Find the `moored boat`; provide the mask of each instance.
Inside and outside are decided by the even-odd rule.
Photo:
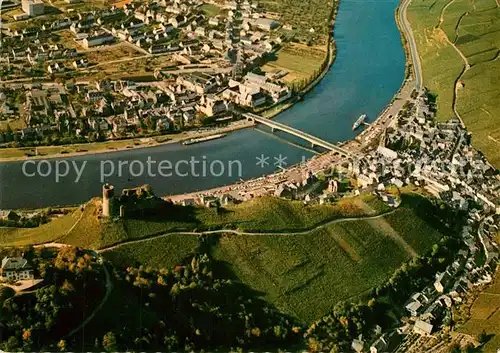
[[[204,142],[213,140],[221,138],[227,135],[224,133],[220,134],[219,134],[203,137],[199,138],[195,138],[187,140],[182,142],[183,145],[189,145]]]
[[[367,117],[367,115],[366,114],[362,114],[356,121],[353,125],[352,128],[353,131],[357,129],[362,123],[364,123]]]

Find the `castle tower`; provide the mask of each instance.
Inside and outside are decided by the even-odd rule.
[[[102,212],[103,217],[109,217],[113,215],[114,193],[114,188],[113,186],[109,184],[105,184],[103,187],[103,191]]]

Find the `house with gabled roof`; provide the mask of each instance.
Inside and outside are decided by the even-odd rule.
[[[34,278],[33,269],[29,264],[27,260],[22,257],[4,257],[2,261],[0,272],[1,276],[2,277],[9,280],[26,280]]]

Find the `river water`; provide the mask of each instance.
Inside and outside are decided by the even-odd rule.
[[[68,175],[55,180],[55,160],[49,160],[53,172],[46,177],[24,175],[22,162],[0,163],[0,208],[29,208],[47,206],[78,204],[101,194],[102,181],[113,183],[117,189],[135,186],[146,183],[151,185],[158,195],[175,194],[225,185],[241,179],[248,179],[276,171],[280,156],[282,166],[290,165],[311,157],[314,153],[285,142],[294,140],[286,135],[286,141],[253,128],[234,132],[224,138],[203,143],[186,146],[174,144],[141,149],[87,156],[67,158],[70,169]],[[397,91],[404,78],[405,59],[398,30],[394,18],[394,12],[398,4],[397,0],[362,1],[350,0],[341,0],[334,35],[337,45],[337,58],[331,69],[321,82],[300,102],[274,119],[332,142],[349,140],[355,136],[351,129],[353,123],[361,114],[366,113],[369,120],[375,118]],[[36,173],[37,165],[26,165],[26,175]],[[39,167],[43,175],[49,171],[47,163]],[[77,183],[78,172],[74,170],[74,166],[83,171]],[[260,156],[267,157],[260,165],[256,164]],[[65,166],[60,164],[60,172],[65,175]],[[195,162],[194,167],[188,163],[192,158]],[[159,172],[158,164],[162,161],[162,168]],[[133,162],[132,166],[124,161]]]

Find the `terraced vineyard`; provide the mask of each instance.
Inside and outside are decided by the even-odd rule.
[[[491,339],[486,343],[483,349],[483,353],[496,353],[499,346],[500,348],[500,271],[498,271],[494,283],[483,292],[482,292],[474,303],[471,309],[471,317],[465,325],[459,329],[459,331],[476,336],[480,334],[484,330],[487,335],[491,335]]]
[[[420,235],[427,245],[416,252],[405,241],[406,234],[400,234],[392,228],[391,221],[383,217],[374,222],[370,220],[338,223],[305,235],[275,236],[223,236],[214,251],[215,257],[227,265],[237,278],[254,289],[263,292],[266,300],[275,305],[284,312],[307,322],[317,319],[340,301],[362,295],[386,280],[406,260],[429,249],[435,241],[441,237],[440,233],[429,227]],[[419,221],[413,213],[395,212],[394,217],[404,217],[407,222]]]
[[[325,313],[339,301],[365,294],[386,280],[405,260],[429,250],[443,234],[434,227],[431,219],[423,217],[415,203],[409,203],[388,215],[362,220],[339,220],[306,232],[293,232],[281,234],[249,235],[214,234],[210,236],[210,252],[217,261],[219,271],[261,293],[264,299],[285,313],[292,315],[305,323],[316,319]],[[107,259],[124,266],[140,263],[159,268],[170,268],[195,252],[198,236],[174,234],[117,246],[102,253]]]
[[[24,229],[20,228],[0,228],[0,239],[3,245],[23,245],[57,241],[84,248],[97,249],[107,247],[127,241],[143,238],[169,232],[229,229],[256,233],[267,232],[281,232],[306,230],[323,223],[340,218],[371,216],[388,211],[389,207],[377,201],[375,196],[367,194],[352,198],[343,199],[333,205],[305,205],[301,202],[284,200],[270,197],[259,198],[236,205],[230,205],[219,210],[212,208],[171,206],[167,215],[160,217],[143,217],[112,220],[99,218],[100,200],[96,198],[86,203],[83,211],[80,209],[40,227]]]
[[[445,120],[457,114],[472,133],[474,146],[485,154],[493,165],[500,166],[500,155],[498,151],[500,144],[500,73],[500,3],[496,0],[471,1],[467,0],[413,0],[408,12],[408,18],[412,26],[423,68],[424,83],[437,97],[438,119]]]
[[[311,205],[269,197],[257,198],[240,204],[227,206],[218,210],[206,208],[171,206],[163,218],[150,219],[146,218],[109,220],[99,218],[100,199],[92,199],[83,208],[38,228],[9,231],[0,228],[3,244],[24,244],[57,241],[85,248],[101,249],[104,257],[121,267],[145,265],[157,268],[171,268],[187,262],[197,251],[209,252],[216,261],[217,272],[242,283],[261,294],[264,299],[284,312],[304,322],[311,322],[327,312],[339,301],[363,295],[386,280],[404,261],[428,251],[444,233],[435,216],[430,201],[420,194],[402,189],[400,208],[392,211],[371,194],[341,200],[333,205]],[[210,231],[202,236],[205,241],[200,242],[200,231]]]

